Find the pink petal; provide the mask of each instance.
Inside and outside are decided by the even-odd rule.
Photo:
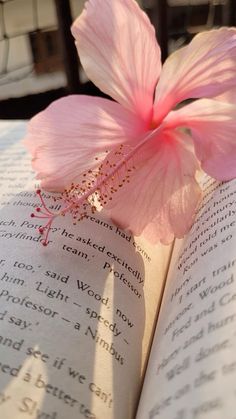
[[[236,106],[231,104],[216,101],[209,99],[202,99],[171,113],[166,120],[167,125],[178,126],[185,126],[191,129],[195,150],[197,157],[201,163],[203,170],[211,176],[219,180],[229,180],[236,177]]]
[[[89,0],[86,4],[83,12],[71,28],[74,36],[81,61],[87,75],[101,90],[109,95],[125,107],[138,114],[145,119],[151,117],[154,90],[161,70],[160,51],[156,41],[154,30],[147,17],[134,0]]]
[[[232,28],[221,28],[223,29],[200,33],[196,36],[189,45],[177,51],[166,60],[156,91],[155,104],[155,114],[154,119],[159,121],[178,103],[188,98],[214,97],[236,86],[236,78],[235,74],[236,62],[236,29]]]
[[[53,103],[44,111],[35,116],[29,123],[28,135],[25,140],[25,145],[32,154],[34,171],[38,172],[37,178],[43,181],[41,184],[43,188],[51,190],[62,190],[73,182],[75,182],[80,174],[89,169],[94,169],[98,164],[96,157],[102,160],[106,155],[105,151],[113,149],[122,143],[128,140],[132,142],[142,132],[144,128],[136,116],[123,108],[118,104],[110,100],[80,95],[82,96],[69,96],[61,99]]]
[[[214,97],[214,100],[219,100],[219,101],[228,103],[235,104],[236,106],[236,86],[218,96]]]
[[[141,234],[153,243],[160,241],[164,243],[168,243],[172,241],[174,237],[182,237],[190,228],[192,224],[195,210],[200,198],[200,189],[195,179],[195,173],[198,166],[190,145],[183,134],[176,132],[164,131],[153,139],[138,156],[134,162],[136,168],[131,178],[131,182],[121,188],[114,196],[114,201],[105,207],[110,217],[120,226],[131,231],[135,235],[139,236]]]

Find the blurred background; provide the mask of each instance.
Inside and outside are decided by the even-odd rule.
[[[87,80],[79,62],[70,29],[71,23],[82,12],[85,0],[0,0],[0,118],[7,119],[29,118],[44,108],[52,101],[62,96],[74,93],[80,93],[94,95],[101,95],[94,85]],[[236,26],[236,0],[138,0],[139,3],[147,13],[156,29],[157,37],[162,49],[162,61],[173,51],[188,43],[196,33],[209,29],[224,26]]]

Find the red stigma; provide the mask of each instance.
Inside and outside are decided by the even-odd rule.
[[[40,226],[38,229],[39,234],[44,235],[45,235],[43,240],[41,242],[43,246],[47,246],[49,242],[48,240],[48,236],[51,228],[51,226],[55,218],[58,214],[53,213],[47,206],[42,196],[41,191],[40,189],[37,189],[36,192],[41,202],[41,207],[36,207],[35,209],[35,213],[32,213],[31,216],[33,218],[37,218],[41,220],[43,219],[45,221],[45,225],[44,226]]]

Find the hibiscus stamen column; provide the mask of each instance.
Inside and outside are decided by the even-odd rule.
[[[97,209],[97,201],[100,206],[105,207],[107,203],[113,199],[113,195],[122,187],[127,183],[130,183],[130,178],[133,171],[137,169],[133,162],[136,157],[138,152],[152,137],[156,135],[157,130],[151,132],[140,141],[136,147],[129,147],[125,152],[122,144],[112,155],[107,153],[108,155],[105,161],[99,165],[96,171],[89,170],[82,175],[83,180],[76,184],[72,183],[71,187],[63,192],[60,198],[65,202],[65,206],[58,212],[54,213],[49,210],[42,196],[40,188],[36,192],[40,199],[44,212],[40,207],[36,208],[36,213],[32,213],[31,217],[48,220],[45,226],[39,228],[39,234],[45,234],[45,240],[41,243],[45,246],[48,245],[48,238],[50,229],[54,219],[60,216],[64,216],[68,213],[72,214],[74,222],[83,220],[88,215],[88,208],[93,215]],[[125,173],[120,173],[123,168]]]

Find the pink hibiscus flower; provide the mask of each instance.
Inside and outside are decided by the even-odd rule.
[[[201,194],[201,190],[195,178],[199,165],[209,175],[219,180],[228,180],[236,177],[236,107],[233,102],[236,96],[236,30],[230,27],[198,34],[190,44],[171,55],[162,67],[154,30],[147,17],[134,0],[88,0],[82,13],[72,26],[72,30],[82,65],[89,79],[114,100],[84,96],[68,96],[57,101],[31,120],[25,144],[32,154],[34,168],[43,188],[54,191],[68,190],[63,194],[66,206],[57,214],[53,214],[45,208],[42,214],[48,221],[42,232],[48,231],[55,216],[69,212],[76,218],[82,219],[90,209],[94,212],[97,199],[116,223],[136,235],[142,235],[152,242],[170,243],[174,237],[182,238],[191,226]],[[187,99],[196,99],[189,104],[182,104]]]

